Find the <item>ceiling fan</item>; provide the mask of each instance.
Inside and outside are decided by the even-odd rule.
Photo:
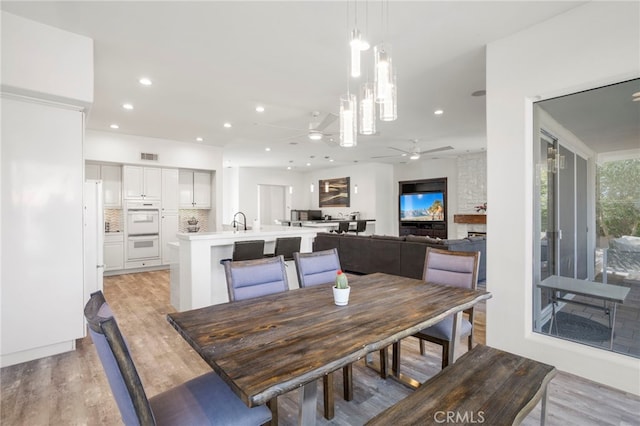
[[[307,129],[295,128],[292,127],[275,125],[267,123],[254,123],[257,125],[294,130],[299,131],[304,133],[291,136],[286,139],[297,138],[303,136],[307,136],[312,141],[319,141],[326,137],[329,138],[335,134],[324,131],[338,119],[338,115],[331,113],[327,113],[323,118],[318,110],[311,113],[310,121]]]
[[[413,148],[409,151],[393,147],[387,147],[402,153],[400,154],[385,156],[375,156],[370,158],[374,158],[372,159],[379,158],[404,157],[409,156],[409,160],[417,160],[424,154],[445,151],[453,149],[453,146],[444,146],[436,148],[423,151],[417,146],[418,139],[409,140],[413,143]]]

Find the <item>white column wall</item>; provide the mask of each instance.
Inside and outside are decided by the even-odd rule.
[[[511,36],[489,44],[487,48],[487,154],[488,203],[490,210],[488,217],[487,264],[487,286],[494,296],[487,303],[487,344],[555,365],[560,369],[635,394],[640,394],[640,363],[638,359],[538,334],[532,333],[532,292],[533,166],[532,101],[570,93],[638,77],[640,73],[640,2],[590,2]]]

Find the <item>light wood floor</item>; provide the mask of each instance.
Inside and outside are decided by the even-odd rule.
[[[1,403],[0,424],[5,425],[121,425],[120,416],[95,350],[89,338],[78,340],[76,351],[1,369]],[[148,395],[152,396],[173,386],[211,370],[168,324],[164,316],[174,310],[169,304],[168,273],[163,271],[105,277],[105,295],[129,344]],[[561,373],[550,383],[549,425],[640,425],[640,398],[611,389],[568,374]],[[409,394],[409,390],[391,380],[383,380],[361,362],[354,364],[354,400],[346,403],[341,396],[341,373],[335,374],[336,398],[336,418],[327,422],[322,416],[322,395],[320,389],[317,415],[318,425],[360,425],[379,412]],[[422,381],[438,372],[440,361],[438,347],[432,346],[427,357],[419,356],[417,340],[409,337],[403,345],[403,367],[405,372]],[[278,399],[281,425],[294,425],[297,421],[298,393],[294,391]],[[484,343],[484,306],[479,306],[476,326],[478,342]],[[527,426],[539,424],[539,405],[522,423]]]

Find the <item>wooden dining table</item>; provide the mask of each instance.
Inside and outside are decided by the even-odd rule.
[[[454,333],[458,336],[462,311],[491,296],[489,292],[440,285],[409,278],[380,273],[350,278],[351,291],[348,306],[335,306],[333,299],[331,284],[298,289],[258,298],[221,304],[167,315],[168,321],[212,368],[249,407],[265,404],[277,396],[302,387],[299,411],[299,424],[316,424],[317,380],[339,369],[436,323],[450,314],[455,314]],[[460,338],[453,340],[450,349],[456,355]]]

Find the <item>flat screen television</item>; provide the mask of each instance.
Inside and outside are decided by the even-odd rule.
[[[445,213],[446,215],[444,196],[443,192],[432,192],[405,194],[400,194],[400,221],[426,221],[430,222],[441,221],[445,221]]]

